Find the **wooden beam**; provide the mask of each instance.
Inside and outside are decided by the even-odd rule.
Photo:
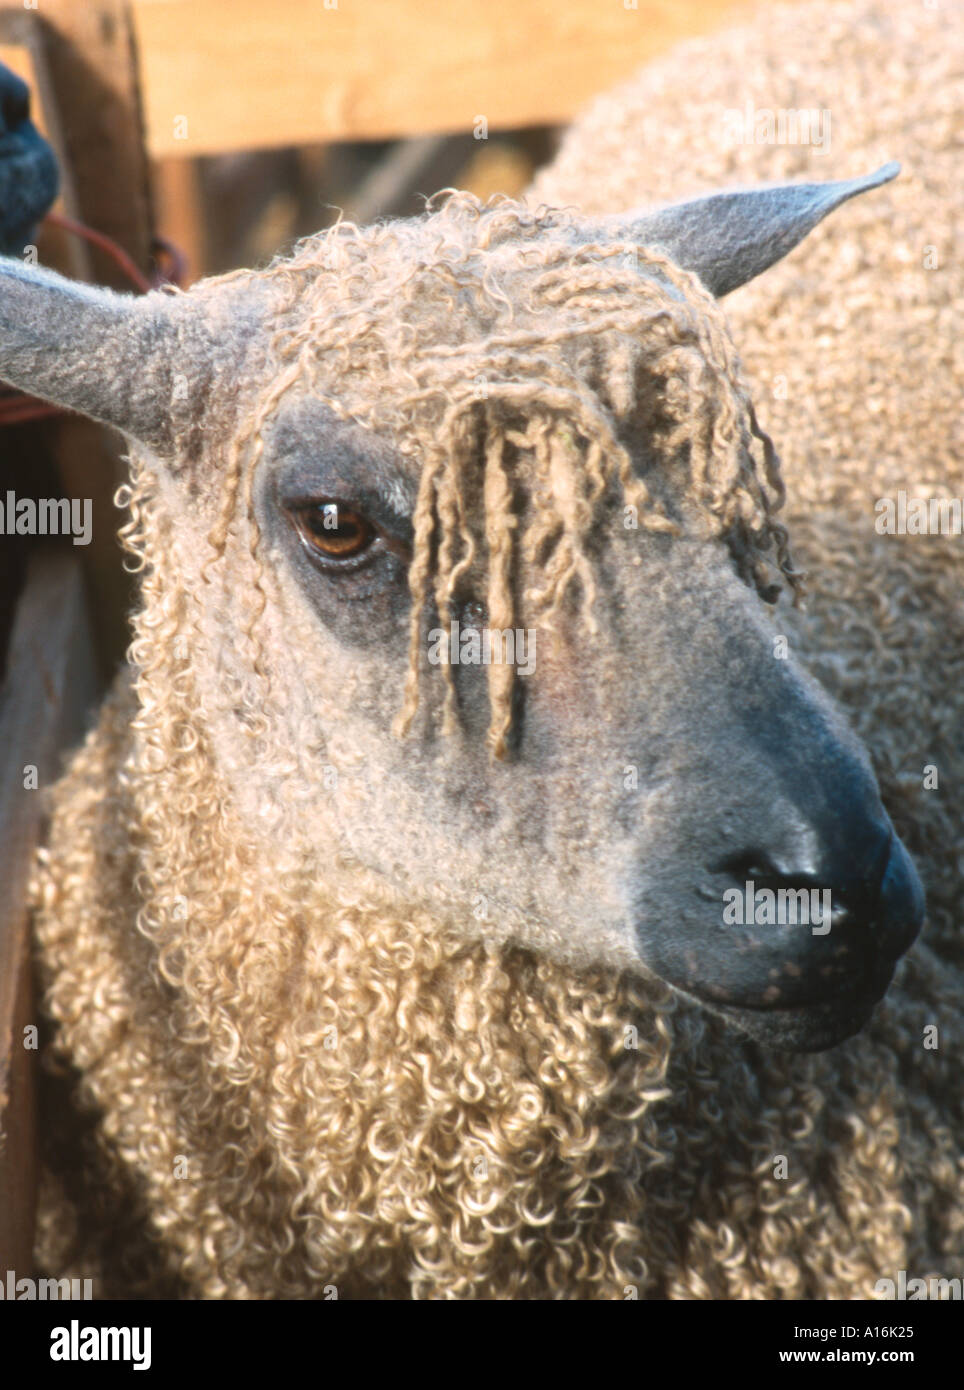
[[[637,0],[563,0],[485,0],[485,4],[453,3],[449,0],[285,0],[283,6],[252,0],[133,0],[131,7],[138,48],[148,147],[153,156],[209,153],[316,141],[391,137],[472,130],[479,116],[494,130],[567,121],[589,98],[632,73],[637,66],[682,38],[709,31],[754,8],[748,0]]]
[[[31,1276],[37,1165],[33,1063],[37,1052],[25,1045],[25,1030],[39,1023],[32,998],[30,937],[26,895],[31,865],[43,823],[43,792],[60,772],[61,752],[81,737],[85,717],[96,695],[79,564],[69,552],[37,552],[31,561],[12,636],[4,685],[0,695],[0,1030],[0,1271],[13,1270],[22,1277]],[[25,785],[29,765],[37,769],[37,789]]]
[[[42,60],[37,73],[42,103],[49,123],[56,112],[56,127],[50,130],[64,178],[66,212],[116,241],[143,271],[150,263],[152,228],[147,157],[143,148],[137,66],[128,6],[120,0],[43,0],[38,10]],[[91,253],[94,281],[128,291],[133,287],[112,260],[98,251]]]

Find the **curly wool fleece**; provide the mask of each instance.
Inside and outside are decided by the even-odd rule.
[[[223,795],[180,647],[192,609],[164,562],[168,537],[148,473],[136,480],[132,539],[145,554],[144,601],[132,654],[137,695],[123,682],[56,793],[50,839],[36,875],[37,927],[56,1052],[80,1070],[79,1107],[97,1122],[50,1163],[38,1249],[44,1268],[96,1274],[102,1290],[218,1297],[351,1296],[416,1297],[867,1297],[900,1267],[921,1275],[958,1273],[964,1256],[963,1179],[957,1147],[964,1082],[955,1061],[963,961],[946,847],[964,844],[961,802],[917,790],[906,770],[934,760],[948,788],[964,774],[948,694],[961,686],[960,602],[944,541],[891,546],[865,523],[873,484],[850,459],[849,440],[869,441],[884,480],[954,475],[942,423],[954,394],[941,329],[954,302],[950,269],[909,304],[899,291],[911,275],[898,250],[956,206],[940,82],[952,47],[946,25],[920,12],[910,45],[905,21],[860,16],[849,6],[843,74],[832,78],[831,56],[842,40],[840,15],[819,5],[670,57],[621,94],[620,189],[598,191],[607,209],[630,203],[633,112],[658,112],[662,129],[689,132],[686,168],[700,150],[698,114],[756,71],[762,92],[787,92],[785,53],[806,52],[813,71],[845,84],[852,152],[878,147],[880,36],[893,33],[887,139],[917,172],[917,185],[894,187],[894,214],[821,231],[816,270],[808,248],[740,294],[752,373],[785,371],[794,385],[766,405],[791,462],[796,531],[818,571],[806,636],[873,750],[892,812],[926,873],[933,922],[863,1036],[819,1058],[774,1056],[657,986],[466,941],[419,914],[401,919],[352,882],[279,881]],[[584,201],[601,169],[593,115],[564,149],[552,200]],[[726,150],[714,150],[705,175],[716,186],[731,177]],[[901,54],[923,73],[911,101]],[[806,418],[811,379],[825,426]],[[924,1028],[937,1024],[941,1047],[924,1050]],[[910,333],[921,356],[910,361],[898,345]],[[564,181],[581,164],[581,198]],[[919,386],[926,377],[930,413],[919,412]],[[858,340],[870,360],[851,360]]]

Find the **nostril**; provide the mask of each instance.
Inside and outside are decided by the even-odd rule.
[[[805,862],[795,865],[757,846],[723,857],[710,869],[715,874],[724,874],[741,884],[751,880],[758,890],[830,891],[834,924],[840,924],[849,919],[871,921],[880,910],[885,874],[893,843],[893,833],[889,826],[870,852],[846,854],[842,846],[831,852],[817,853],[816,862],[808,862],[805,853],[799,857]]]
[[[795,914],[799,908],[799,894],[810,894],[810,903],[821,902],[820,913],[829,912],[829,920],[833,927],[839,927],[850,921],[859,905],[854,899],[850,888],[842,889],[810,872],[787,873],[765,850],[753,849],[728,856],[718,862],[712,869],[714,873],[727,875],[743,889],[744,884],[752,884],[752,892],[757,895],[769,890],[778,900],[781,893],[788,894],[796,900]],[[829,892],[827,899],[816,896]],[[798,921],[796,914],[790,920]]]
[[[753,849],[728,856],[711,867],[711,872],[718,874],[726,874],[738,880],[751,879],[755,881],[770,880],[789,881],[790,876],[784,874],[766,852],[759,849]]]

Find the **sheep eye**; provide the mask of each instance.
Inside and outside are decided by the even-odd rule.
[[[301,539],[312,553],[327,560],[341,561],[355,559],[369,549],[379,533],[363,514],[339,503],[326,501],[303,505],[293,510],[293,518]]]

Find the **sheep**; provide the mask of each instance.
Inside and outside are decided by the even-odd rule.
[[[37,1257],[45,1270],[92,1274],[100,1292],[207,1297],[870,1297],[893,1271],[941,1272],[961,1256],[958,1074],[952,1048],[961,978],[949,890],[925,837],[959,845],[959,808],[937,810],[898,777],[897,823],[929,870],[930,924],[883,1004],[866,1020],[921,921],[920,884],[882,808],[863,747],[792,651],[812,649],[889,774],[894,704],[913,699],[922,756],[949,719],[929,672],[891,671],[873,624],[896,608],[893,550],[795,478],[792,538],[778,515],[786,483],[754,408],[716,297],[778,260],[834,204],[848,203],[815,239],[836,311],[848,302],[854,228],[883,226],[880,177],[690,202],[647,218],[449,197],[414,222],[336,228],[269,266],[133,301],[5,262],[0,281],[0,377],[122,428],[132,452],[124,541],[143,579],[129,664],[56,791],[32,890],[52,1056],[74,1101],[49,1143]],[[838,905],[831,932],[721,930],[722,891],[744,872],[783,888],[824,879]],[[453,622],[538,634],[536,670],[427,664],[427,639]],[[940,550],[900,560],[900,591],[928,643],[958,602]],[[801,331],[808,247],[761,279],[790,275],[797,332],[774,361],[802,384],[820,368]],[[789,541],[826,565],[783,656],[767,603],[802,586]],[[669,129],[697,71],[689,54],[656,66],[638,90],[670,77]],[[889,241],[879,234],[860,289],[864,313],[887,298]],[[722,43],[780,73],[781,28]],[[596,135],[591,114],[547,178],[564,182]],[[782,448],[812,467],[816,426]],[[846,680],[856,668],[875,707],[854,708]],[[949,740],[935,754],[946,788],[959,764]],[[839,352],[870,351],[859,321],[842,336]],[[894,184],[906,217],[924,204]],[[846,77],[872,81],[851,50]],[[818,15],[809,53],[827,54]]]

